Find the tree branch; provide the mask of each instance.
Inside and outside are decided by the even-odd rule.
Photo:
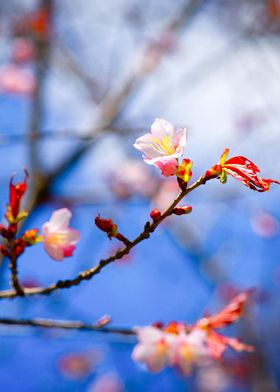
[[[14,240],[10,240],[10,261],[9,265],[10,273],[11,285],[14,289],[17,294],[17,296],[24,296],[24,291],[22,287],[19,282],[17,274],[18,274],[17,267],[17,258],[14,247]]]
[[[58,320],[44,319],[24,319],[0,318],[0,325],[18,326],[37,327],[53,329],[78,330],[94,331],[95,332],[110,333],[126,335],[135,335],[134,329],[115,327],[101,327],[97,324],[90,324],[84,323],[80,321]]]
[[[171,204],[165,211],[158,220],[151,222],[153,223],[147,222],[142,232],[132,241],[123,248],[108,258],[100,260],[100,262],[95,266],[79,273],[75,278],[66,280],[60,280],[50,286],[43,288],[42,287],[26,289],[24,291],[24,296],[37,295],[47,295],[59,289],[64,289],[79,285],[83,280],[90,280],[93,276],[97,274],[106,266],[116,260],[121,258],[129,253],[131,249],[135,247],[137,244],[150,237],[150,236],[164,219],[172,214],[172,211],[185,196],[201,185],[205,184],[210,178],[208,177],[202,176],[194,183],[185,189],[182,189],[178,195]],[[11,299],[19,296],[17,292],[13,290],[7,290],[3,291],[0,291],[0,299],[7,298]]]

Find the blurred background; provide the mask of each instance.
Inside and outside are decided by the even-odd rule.
[[[263,177],[279,179],[280,157],[280,0],[109,0],[105,1],[37,0],[2,0],[0,4],[0,131],[1,183],[0,212],[4,214],[10,175],[14,172],[22,179],[22,167],[27,167],[31,175],[27,204],[31,211],[26,227],[40,227],[50,216],[52,210],[66,206],[74,212],[72,226],[81,231],[82,239],[74,256],[59,264],[50,259],[40,245],[28,250],[20,259],[19,272],[24,287],[52,284],[56,280],[74,276],[116,250],[119,244],[94,227],[93,220],[98,213],[112,218],[127,237],[132,238],[140,232],[154,206],[163,210],[178,192],[176,180],[161,177],[155,168],[144,164],[138,151],[133,148],[135,138],[147,132],[156,116],[188,129],[188,142],[185,154],[194,161],[194,179],[215,163],[225,147],[229,147],[232,155],[244,155],[261,167]],[[214,180],[191,194],[185,202],[194,206],[192,215],[167,220],[148,241],[144,241],[125,258],[109,266],[91,280],[71,289],[43,297],[0,301],[1,315],[14,318],[45,317],[93,322],[108,313],[116,326],[146,325],[156,321],[182,320],[192,323],[207,310],[213,312],[222,307],[240,290],[256,287],[255,303],[239,324],[228,332],[257,347],[256,353],[243,355],[228,353],[221,364],[197,369],[191,377],[183,378],[173,370],[166,370],[156,375],[150,374],[130,358],[135,341],[121,336],[105,336],[87,332],[64,332],[1,326],[0,331],[0,378],[3,391],[39,392],[56,391],[116,392],[128,391],[271,392],[280,390],[280,337],[279,296],[280,292],[279,241],[280,216],[279,189],[273,186],[270,192],[263,194],[251,191],[231,178],[225,186]],[[0,288],[8,288],[7,260],[2,260],[0,268]]]

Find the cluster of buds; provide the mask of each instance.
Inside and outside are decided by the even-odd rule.
[[[13,183],[13,177],[11,177],[9,189],[10,190],[9,197],[9,203],[7,206],[7,210],[5,215],[8,225],[0,225],[0,234],[6,243],[1,245],[0,250],[3,256],[7,257],[11,257],[11,250],[17,256],[21,255],[24,251],[26,247],[33,245],[41,240],[38,234],[38,229],[26,230],[20,238],[16,238],[18,230],[18,226],[21,221],[28,216],[27,211],[21,209],[22,201],[27,189],[28,173],[25,169],[25,176],[23,182]]]
[[[177,206],[179,207],[174,207],[171,213],[175,215],[184,215],[188,214],[192,212],[192,206]],[[150,216],[153,220],[155,222],[159,221],[162,217],[161,211],[156,208],[155,208],[150,212]]]
[[[184,158],[180,165],[178,159],[182,156],[187,139],[187,132],[185,128],[175,128],[174,125],[163,119],[156,119],[151,127],[151,131],[136,140],[134,147],[142,152],[144,160],[148,164],[153,165],[160,169],[164,176],[177,176],[178,183],[182,190],[186,189],[187,184],[192,175],[192,160]],[[218,163],[213,166],[210,170],[207,170],[204,176],[205,181],[218,177],[221,183],[227,182],[227,175],[231,175],[239,181],[251,189],[261,192],[268,191],[272,182],[279,184],[279,180],[265,179],[258,177],[259,169],[256,165],[244,156],[238,156],[226,159],[230,149],[225,149]]]
[[[134,349],[132,356],[135,361],[145,364],[150,371],[157,372],[168,366],[178,368],[185,376],[191,372],[193,365],[202,365],[208,362],[212,359],[220,361],[225,350],[229,347],[239,352],[244,351],[252,352],[254,348],[241,342],[234,338],[225,336],[214,330],[230,325],[239,319],[251,292],[243,292],[235,297],[225,308],[215,315],[205,317],[199,320],[193,325],[188,325],[182,322],[172,322],[165,326],[160,323],[156,323],[152,326],[138,327],[135,328],[139,342]]]
[[[69,223],[72,215],[71,211],[66,208],[54,211],[49,221],[43,224],[42,229],[42,235],[39,235],[39,229],[30,229],[25,231],[21,236],[17,238],[18,228],[20,222],[28,216],[28,212],[21,209],[22,200],[27,190],[28,171],[25,171],[25,177],[23,182],[13,183],[13,176],[10,181],[10,188],[9,203],[7,206],[7,211],[5,215],[8,225],[0,225],[0,234],[5,242],[0,247],[0,251],[3,256],[11,258],[12,251],[14,256],[18,257],[25,251],[26,247],[32,246],[42,241],[46,252],[55,260],[60,262],[63,258],[72,256],[76,244],[80,238],[79,232],[69,227]]]

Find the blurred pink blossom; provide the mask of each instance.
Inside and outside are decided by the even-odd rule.
[[[149,326],[136,329],[139,343],[134,349],[132,356],[134,360],[146,364],[149,371],[157,372],[168,366],[172,366],[178,368],[182,374],[187,375],[191,372],[193,363],[199,364],[210,358],[209,352],[206,345],[206,335],[204,331],[196,329],[187,334],[184,325],[176,324],[176,328],[178,328],[178,332],[169,332],[153,326]]]
[[[96,379],[90,386],[88,390],[88,392],[120,392],[124,391],[124,389],[122,383],[118,377],[114,374],[113,373],[109,373],[101,376]]]
[[[31,72],[18,66],[14,65],[8,65],[0,70],[0,90],[8,93],[28,95],[32,93],[35,89],[36,83],[34,76]]]
[[[17,63],[22,63],[27,62],[32,60],[34,56],[34,46],[31,40],[27,38],[20,37],[13,40],[12,45],[12,51],[11,56],[13,61]]]
[[[161,370],[165,367],[170,364],[170,354],[172,345],[174,344],[176,339],[176,335],[165,332],[158,328],[151,326],[144,327],[139,327],[136,329],[139,342],[135,347],[133,351],[132,356],[133,360],[138,362],[145,363],[148,369],[152,372],[157,372]]]
[[[279,223],[276,218],[267,212],[258,212],[253,215],[251,219],[251,225],[254,232],[261,237],[266,238],[270,238],[276,236],[279,232]]]
[[[136,194],[141,196],[148,197],[152,196],[155,192],[158,185],[157,181],[151,174],[147,167],[142,163],[135,160],[126,160],[111,171],[110,176],[110,186],[115,195],[121,198],[127,198],[132,196]]]
[[[99,352],[91,352],[68,353],[60,357],[57,364],[58,370],[62,373],[65,378],[75,380],[82,379],[86,377],[93,372],[96,366],[99,362],[101,358]]]
[[[51,257],[55,260],[60,261],[65,257],[71,257],[76,247],[75,245],[80,239],[80,233],[76,230],[69,228],[69,224],[72,214],[70,210],[66,208],[62,208],[54,212],[53,213],[50,220],[43,225],[42,230],[42,238],[44,245],[45,249],[49,255]]]
[[[178,192],[178,185],[176,181],[175,182],[174,178],[163,181],[162,181],[160,185],[158,185],[158,189],[157,192],[153,198],[153,206],[155,205],[160,211],[164,211],[174,199],[177,196]]]

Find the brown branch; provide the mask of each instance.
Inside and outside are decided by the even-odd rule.
[[[34,43],[36,52],[35,76],[36,84],[32,98],[32,105],[30,123],[30,132],[28,136],[33,142],[29,147],[31,171],[31,176],[33,180],[32,187],[35,189],[32,191],[36,192],[38,182],[40,182],[41,173],[40,166],[40,156],[38,147],[39,147],[42,117],[44,104],[43,102],[44,86],[47,70],[49,60],[50,44],[50,36],[49,32],[41,36],[34,36]],[[48,16],[49,29],[51,29],[51,24],[53,8],[53,0],[41,0],[40,3],[39,8],[45,8]]]
[[[59,66],[61,70],[65,71],[66,70],[73,74],[83,82],[83,84],[87,89],[91,97],[94,102],[99,102],[102,95],[101,87],[96,79],[91,76],[87,75],[87,74],[83,69],[81,65],[72,52],[56,37],[54,48],[55,51],[54,56],[54,61],[56,61],[56,66]]]
[[[19,296],[24,296],[24,291],[22,287],[19,282],[18,278],[17,263],[17,258],[14,247],[14,240],[10,240],[10,254],[9,259],[10,257],[10,262],[9,267],[11,275],[10,276],[11,281],[11,285],[14,289],[18,297]]]
[[[84,323],[80,321],[59,320],[43,319],[24,319],[0,318],[0,325],[18,326],[37,327],[53,329],[78,330],[94,331],[95,332],[110,333],[126,335],[135,335],[134,329],[115,327],[101,327],[97,324],[90,324]]]
[[[153,223],[147,222],[142,232],[132,241],[128,243],[125,247],[118,251],[113,255],[105,259],[103,259],[95,266],[79,273],[75,278],[66,280],[60,280],[49,286],[44,288],[40,287],[27,289],[24,290],[24,296],[35,295],[47,295],[59,289],[64,289],[79,285],[83,280],[90,280],[93,276],[97,274],[106,266],[116,260],[121,258],[129,253],[131,249],[135,247],[137,244],[150,237],[150,236],[164,219],[172,214],[174,207],[188,194],[201,185],[205,184],[210,179],[209,177],[201,176],[198,180],[186,189],[182,189],[178,195],[171,204],[165,211],[158,220],[151,222]],[[7,298],[11,299],[19,296],[15,290],[7,290],[5,291],[0,291],[0,299]]]

